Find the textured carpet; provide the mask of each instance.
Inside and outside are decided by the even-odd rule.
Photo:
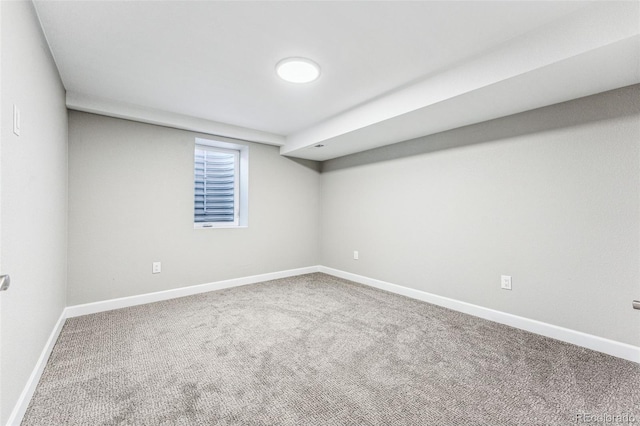
[[[640,425],[640,368],[637,364],[431,305],[321,274],[311,274],[69,319],[65,324],[24,418],[23,425],[481,425],[576,424],[576,420],[599,419],[634,420]]]

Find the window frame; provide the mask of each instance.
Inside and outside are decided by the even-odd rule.
[[[194,229],[248,228],[248,162],[249,146],[216,140],[196,138],[193,151],[193,196],[194,204],[192,208],[192,217]],[[234,222],[195,222],[195,193],[196,171],[195,157],[197,149],[204,150],[221,152],[234,155]]]

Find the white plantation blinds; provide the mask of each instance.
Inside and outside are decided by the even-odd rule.
[[[205,226],[216,223],[220,224],[237,225],[239,217],[239,151],[200,145],[195,146],[195,189],[194,222]]]

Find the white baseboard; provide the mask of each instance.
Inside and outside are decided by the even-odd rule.
[[[623,343],[538,321],[445,297],[363,276],[327,267],[319,266],[319,272],[331,275],[422,301],[513,327],[566,342],[589,349],[597,351],[638,363],[640,363],[640,347]]]
[[[138,295],[72,306],[66,308],[66,317],[70,318],[95,313],[166,300],[202,293],[234,287],[266,281],[311,273],[319,271],[319,266],[307,267],[238,278],[215,282]]]
[[[66,320],[65,311],[63,310],[49,337],[41,354],[15,406],[8,419],[7,426],[19,426],[25,413],[46,365],[50,355]]]

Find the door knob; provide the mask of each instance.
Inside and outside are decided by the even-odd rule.
[[[633,308],[636,309],[640,310],[640,301],[638,300],[634,300],[632,303]]]
[[[10,284],[10,276],[8,275],[0,275],[0,291],[5,291],[9,288]]]

